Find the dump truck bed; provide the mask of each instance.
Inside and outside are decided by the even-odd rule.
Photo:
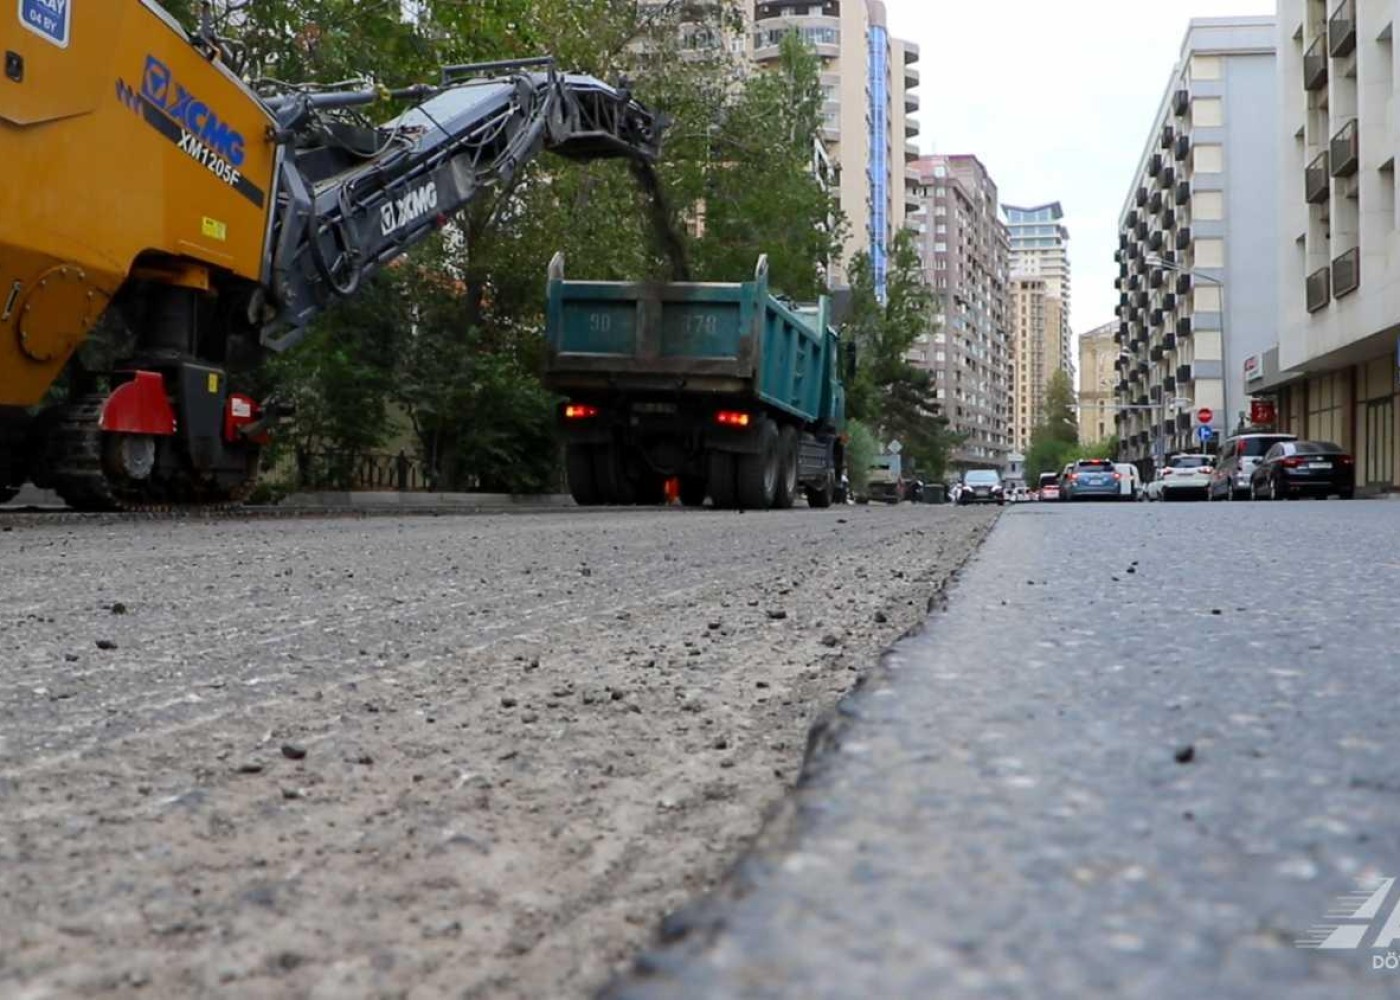
[[[826,322],[825,309],[798,310],[770,296],[762,272],[755,281],[729,284],[584,282],[550,278],[545,385],[562,393],[604,389],[635,392],[699,392],[752,397],[811,424],[831,414],[837,343]]]

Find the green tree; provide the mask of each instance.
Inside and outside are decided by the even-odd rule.
[[[1034,427],[1026,461],[1027,481],[1034,482],[1042,473],[1059,471],[1063,466],[1079,457],[1080,444],[1073,387],[1067,372],[1056,370],[1048,383],[1045,400],[1038,424]]]
[[[935,296],[923,278],[922,266],[912,232],[899,233],[891,250],[884,301],[877,294],[870,255],[858,253],[851,265],[851,312],[842,334],[857,345],[858,368],[848,396],[848,412],[874,429],[884,441],[900,440],[906,462],[928,482],[944,477],[950,452],[958,441],[942,415],[932,374],[911,364],[906,357],[920,335],[932,332]]]

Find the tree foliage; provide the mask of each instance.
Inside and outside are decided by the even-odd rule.
[[[1104,456],[1085,454],[1080,447],[1075,395],[1068,373],[1058,369],[1052,376],[1047,386],[1045,401],[1038,423],[1032,431],[1031,445],[1026,457],[1026,474],[1028,482],[1035,482],[1042,473],[1059,471],[1064,465],[1081,457],[1111,457],[1111,453]]]
[[[737,24],[737,4],[637,3],[598,0],[216,0],[210,6],[215,31],[231,41],[247,78],[273,83],[372,81],[392,86],[436,79],[441,65],[552,54],[560,67],[613,81],[628,77],[637,97],[670,121],[658,170],[666,194],[665,219],[682,231],[683,247],[698,280],[743,280],[766,252],[773,286],[796,298],[815,298],[843,237],[836,199],[811,173],[822,105],[818,60],[793,37],[784,42],[779,69],[741,80],[725,47],[708,45]],[[279,446],[282,454],[332,454],[339,469],[360,453],[400,444],[403,427],[440,488],[547,489],[555,480],[554,400],[540,387],[545,270],[553,254],[564,251],[572,276],[603,280],[669,278],[672,266],[655,237],[655,209],[622,162],[573,163],[541,158],[526,165],[504,201],[472,205],[442,238],[417,249],[319,321],[305,343],[266,371],[275,392],[299,406],[295,426]],[[169,0],[166,6],[194,32],[199,24],[200,0]],[[393,116],[391,107],[374,111],[376,121]]]
[[[848,390],[848,412],[874,429],[884,444],[898,439],[906,465],[928,482],[944,477],[950,452],[957,442],[942,411],[933,374],[910,363],[907,356],[919,337],[933,332],[936,297],[925,281],[913,233],[899,232],[890,253],[884,301],[876,292],[873,264],[868,254],[857,254],[851,265],[851,308],[843,335],[857,346],[858,360],[856,378]]]

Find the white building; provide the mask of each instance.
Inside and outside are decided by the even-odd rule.
[[[1207,408],[1217,440],[1248,416],[1248,394],[1242,373],[1244,358],[1261,353],[1273,340],[1277,314],[1276,213],[1278,166],[1275,120],[1275,21],[1268,17],[1192,19],[1120,215],[1118,291],[1119,305],[1117,403],[1141,408],[1120,411],[1116,418],[1123,459],[1144,463],[1153,454],[1199,448],[1193,414]]]

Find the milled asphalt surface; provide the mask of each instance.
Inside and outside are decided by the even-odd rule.
[[[907,505],[754,513],[644,509],[459,517],[141,518],[0,514],[0,1000],[104,996],[249,998],[474,997],[564,1000],[590,995],[620,971],[665,914],[715,886],[795,781],[810,724],[838,701],[889,644],[918,622],[997,517],[995,511]]]
[[[846,699],[834,725],[816,745],[797,795],[721,891],[673,914],[662,926],[661,942],[603,994],[609,998],[1284,997],[1400,996],[1400,971],[1373,971],[1371,942],[1400,893],[1391,894],[1360,951],[1307,951],[1295,945],[1361,877],[1400,876],[1400,503],[1029,506],[1008,511],[923,634],[899,644],[867,686]]]

